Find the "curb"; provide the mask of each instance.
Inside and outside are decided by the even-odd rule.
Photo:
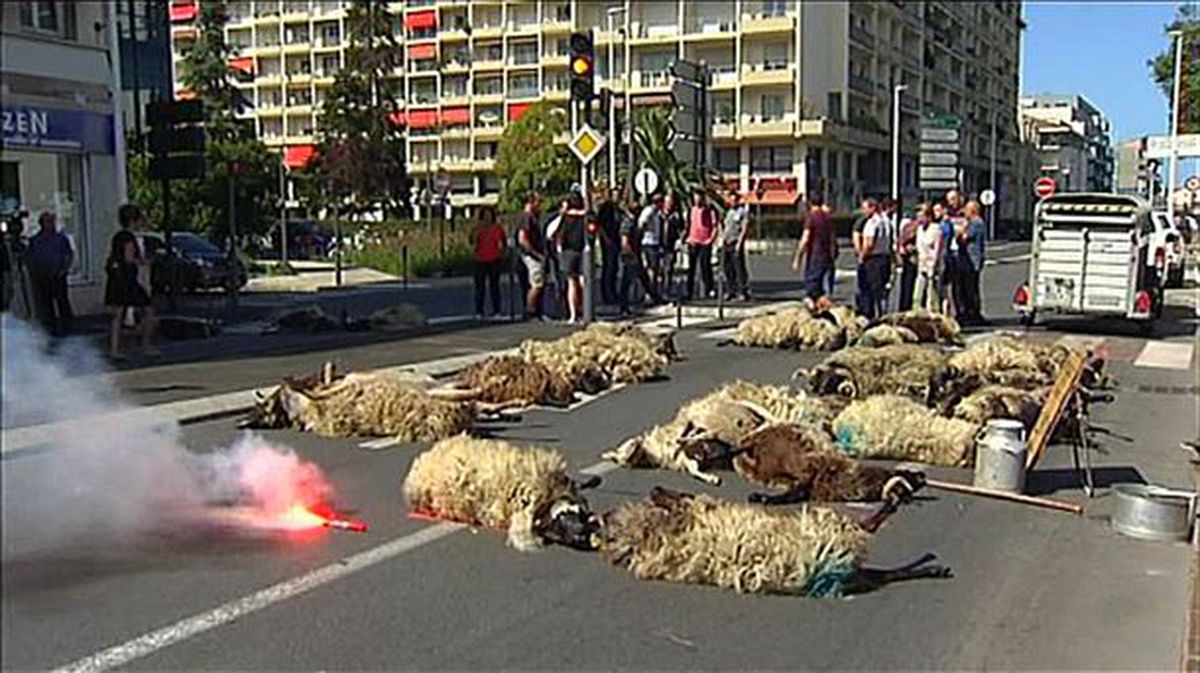
[[[723,308],[724,319],[743,319],[777,311],[781,309],[800,305],[797,300],[784,300],[756,306],[727,306]],[[695,306],[683,305],[681,314],[686,317],[697,317],[718,319],[718,308],[714,306]],[[644,315],[651,317],[674,317],[677,313],[677,306],[668,304],[650,308]]]

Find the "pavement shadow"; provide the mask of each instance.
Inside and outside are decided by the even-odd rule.
[[[1083,475],[1073,468],[1051,468],[1049,469],[1038,469],[1027,473],[1025,493],[1029,495],[1050,495],[1060,491],[1081,489],[1083,485]],[[1120,483],[1134,483],[1143,484],[1147,483],[1143,475],[1137,468],[1130,466],[1093,467],[1093,476],[1094,484],[1097,489],[1104,489]]]

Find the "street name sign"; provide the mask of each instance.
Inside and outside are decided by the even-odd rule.
[[[920,139],[923,143],[927,141],[942,143],[957,143],[959,139],[959,133],[958,129],[951,128],[929,127],[925,127],[921,129]]]
[[[1150,136],[1147,140],[1145,156],[1152,159],[1170,158],[1171,154],[1172,136]],[[1200,157],[1200,134],[1182,134],[1177,136],[1177,157]]]
[[[923,152],[920,155],[920,163],[922,167],[931,166],[957,166],[958,154],[945,152]]]
[[[928,117],[921,122],[920,134],[918,187],[923,190],[935,190],[958,188],[958,162],[960,150],[960,135],[961,119],[955,116]]]
[[[920,167],[919,175],[923,184],[926,180],[939,181],[954,181],[957,177],[957,168],[953,166],[926,166],[924,165]]]

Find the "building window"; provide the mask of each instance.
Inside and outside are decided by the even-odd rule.
[[[68,2],[56,1],[24,1],[19,4],[19,22],[22,27],[28,30],[52,34],[67,39],[77,39],[77,24],[75,4],[73,0]]]
[[[735,173],[740,171],[740,148],[732,147],[730,148],[713,148],[714,158],[717,170],[726,173]]]
[[[777,94],[762,94],[760,101],[760,112],[763,121],[770,121],[783,119],[784,113],[784,96]]]
[[[829,92],[827,101],[828,109],[828,117],[833,120],[840,120],[842,117],[842,97],[840,92]]]
[[[783,173],[792,171],[792,161],[793,151],[791,146],[769,146],[765,147],[755,147],[751,149],[751,170],[755,173]]]
[[[31,228],[41,212],[51,212],[55,214],[63,231],[70,240],[74,253],[74,259],[71,274],[72,279],[85,280],[89,279],[90,232],[86,208],[86,196],[84,188],[84,159],[82,155],[15,151],[5,150],[3,166],[5,196],[14,196],[23,210],[31,213],[27,226]],[[24,233],[31,235],[36,232],[31,229]]]

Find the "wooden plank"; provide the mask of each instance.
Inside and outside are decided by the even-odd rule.
[[[1038,418],[1029,440],[1026,469],[1032,469],[1045,448],[1054,429],[1058,423],[1072,395],[1078,387],[1087,357],[1083,352],[1076,350],[1071,353],[1064,365]]]

